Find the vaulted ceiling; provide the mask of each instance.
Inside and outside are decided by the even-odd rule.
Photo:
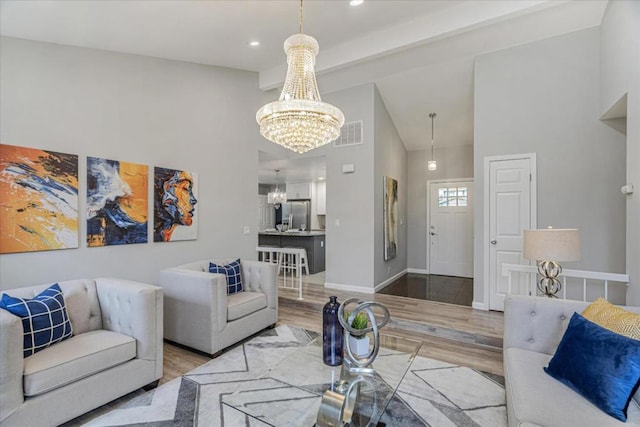
[[[321,93],[338,90],[371,81],[375,82],[408,151],[426,149],[430,134],[429,112],[436,112],[437,143],[443,145],[473,144],[473,58],[480,54],[599,25],[606,6],[606,0],[583,1],[473,0],[430,1],[366,0],[360,6],[350,6],[348,0],[308,1],[304,1],[304,32],[315,37],[321,45],[316,67]],[[172,59],[259,72],[259,86],[265,90],[278,88],[285,76],[285,56],[281,46],[285,39],[298,31],[299,2],[294,0],[222,1],[161,1],[135,0],[85,1],[1,0],[0,5],[0,33],[7,36]],[[257,48],[248,45],[253,39],[261,42]]]

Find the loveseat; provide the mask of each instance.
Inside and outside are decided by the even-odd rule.
[[[277,264],[246,260],[240,261],[240,270],[244,291],[227,296],[227,280],[224,274],[209,273],[210,262],[220,265],[228,264],[234,260],[222,259],[199,261],[161,270],[158,283],[164,290],[164,305],[165,309],[164,330],[165,339],[200,351],[215,357],[224,349],[268,327],[274,326],[278,317],[277,272]]]
[[[23,356],[23,326],[21,318],[0,308],[0,426],[53,426],[58,425],[135,390],[155,382],[162,377],[163,359],[162,325],[163,313],[162,289],[155,286],[113,278],[99,278],[94,280],[86,279],[59,282],[73,331],[73,336],[27,357]],[[31,299],[50,285],[44,285],[2,291],[10,296]]]
[[[574,312],[582,313],[589,303],[584,302],[525,296],[508,295],[505,300],[504,323],[504,368],[508,421],[510,427],[519,426],[577,426],[581,427],[640,426],[640,391],[635,394],[628,407],[628,418],[626,423],[617,420],[606,414],[580,395],[543,371],[554,354]],[[640,307],[624,307],[627,311],[640,312]]]

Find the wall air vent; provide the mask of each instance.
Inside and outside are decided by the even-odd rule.
[[[342,126],[340,135],[334,142],[334,147],[344,147],[362,144],[363,142],[363,121],[356,121],[352,122],[346,123]]]

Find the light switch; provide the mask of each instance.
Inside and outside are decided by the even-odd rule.
[[[335,221],[335,225],[336,227],[340,227],[340,219],[336,218]]]
[[[244,226],[244,233],[245,235],[249,235],[250,233],[250,226]]]

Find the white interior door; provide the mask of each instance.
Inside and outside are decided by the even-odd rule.
[[[275,218],[274,205],[267,202],[267,195],[258,195],[258,216],[259,230],[263,230],[275,227]]]
[[[429,251],[429,274],[463,277],[473,277],[473,213],[472,180],[457,180],[448,182],[431,182],[429,186],[430,195],[429,200],[429,227],[428,231]]]
[[[535,227],[535,189],[534,185],[535,157],[515,158],[489,161],[489,213],[488,217],[489,221],[488,239],[486,248],[489,252],[489,282],[490,286],[489,301],[489,309],[504,311],[504,297],[508,292],[507,277],[502,276],[501,267],[503,263],[520,264],[528,262],[522,258],[523,242],[523,230]],[[514,276],[511,293],[525,293],[528,288],[525,282],[520,283]]]

